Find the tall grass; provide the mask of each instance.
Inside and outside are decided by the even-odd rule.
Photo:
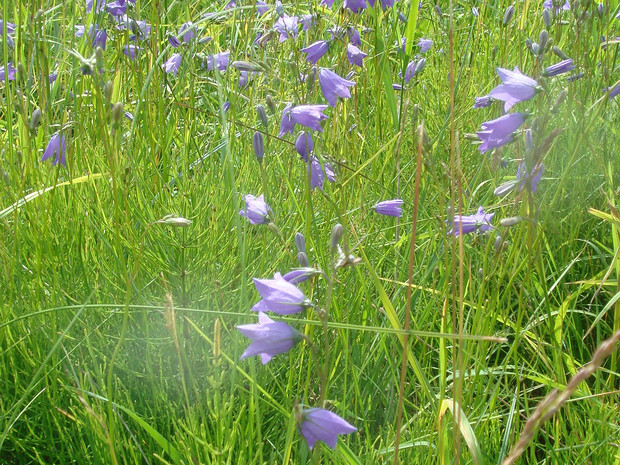
[[[537,407],[554,389],[563,390],[607,338],[620,329],[619,102],[606,92],[620,81],[618,1],[606,2],[601,16],[591,2],[572,2],[573,9],[552,16],[549,50],[539,59],[525,47],[527,37],[536,42],[543,25],[541,1],[517,1],[513,21],[501,25],[509,2],[439,2],[440,13],[427,0],[414,14],[405,1],[353,15],[336,4],[331,10],[314,1],[284,3],[287,15],[315,14],[314,26],[293,40],[253,45],[257,32],[268,33],[278,14],[256,15],[254,1],[238,1],[233,9],[210,1],[137,0],[129,15],[152,26],[135,62],[121,52],[133,31],[116,31],[107,12],[86,14],[84,2],[1,0],[3,20],[17,24],[13,47],[3,38],[0,65],[17,65],[17,79],[0,83],[0,238],[1,281],[0,362],[0,463],[184,463],[253,464],[502,463]],[[522,453],[522,463],[620,464],[619,359],[617,348],[549,421],[541,423]],[[278,136],[284,105],[324,103],[319,83],[299,80],[312,69],[298,49],[330,36],[326,28],[357,26],[367,58],[355,72],[351,98],[328,110],[323,132],[315,132],[315,153],[336,168],[337,182],[311,191],[307,168],[295,152],[293,135]],[[501,103],[473,110],[474,97],[484,95],[500,83],[495,67],[518,68],[531,77],[557,61],[552,45],[573,59],[584,78],[568,83],[565,75],[549,78],[537,96],[515,108],[540,116],[536,142],[546,169],[535,195],[527,190],[499,198],[492,191],[504,182],[515,179],[517,160],[527,156],[524,138],[482,155],[469,135],[502,113]],[[256,322],[250,308],[259,298],[250,278],[267,278],[297,266],[294,235],[304,233],[310,265],[328,274],[301,285],[305,294],[330,312],[325,332],[315,312],[285,318],[321,349],[315,362],[308,347],[301,344],[263,366],[256,358],[239,360],[248,343],[234,326]],[[340,438],[334,451],[320,443],[311,452],[296,430],[292,411],[297,403],[319,407],[322,393],[315,366],[327,358],[325,405],[360,431]],[[76,39],[73,26],[96,23],[108,29],[104,72],[83,75],[74,51],[89,59],[94,53],[87,33]],[[258,63],[264,71],[252,75],[247,88],[238,87],[238,70],[206,71],[202,59],[227,49],[231,59]],[[481,206],[495,214],[492,232],[454,237],[446,224],[456,214],[471,215]],[[175,52],[166,38],[190,20],[206,40],[178,48],[184,59],[176,77],[160,67]],[[275,226],[251,225],[239,215],[245,194],[266,195]],[[422,37],[434,40],[424,70],[401,91],[393,91]],[[39,162],[50,136],[60,130],[69,139],[65,167]],[[346,230],[340,245],[360,263],[335,270],[329,234],[337,222]],[[346,32],[318,64],[348,74]],[[375,214],[375,202],[399,197],[406,200],[401,220]],[[265,157],[259,165],[251,146],[256,130],[264,132]],[[255,110],[270,99],[276,104],[264,129]],[[182,229],[158,221],[170,214],[193,221]],[[119,101],[134,119],[113,119],[112,106]],[[28,126],[35,108],[42,110],[41,125]],[[500,227],[501,218],[524,218],[512,227]],[[406,55],[393,44],[407,36]],[[59,78],[50,85],[47,75],[54,70]],[[562,89],[566,99],[554,104]]]

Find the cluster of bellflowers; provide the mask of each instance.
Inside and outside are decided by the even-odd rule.
[[[320,397],[324,401],[328,375],[326,371],[327,361],[323,366],[318,357],[318,349],[307,336],[288,323],[270,318],[268,312],[280,316],[300,315],[309,310],[313,310],[322,324],[324,331],[323,337],[328,338],[327,323],[329,318],[327,301],[325,308],[320,307],[307,297],[301,287],[304,282],[318,276],[322,276],[329,280],[329,288],[333,287],[336,270],[342,267],[359,263],[359,259],[350,254],[343,252],[339,244],[345,229],[338,223],[332,230],[331,244],[332,272],[330,277],[323,272],[310,266],[305,245],[305,237],[298,232],[294,238],[299,266],[285,274],[275,273],[273,278],[254,278],[253,282],[260,299],[252,306],[251,311],[258,313],[258,323],[240,325],[236,326],[240,333],[252,341],[241,356],[242,360],[248,357],[260,356],[262,364],[267,364],[276,356],[288,352],[300,343],[304,342],[310,347],[318,374]],[[332,411],[321,407],[310,407],[295,402],[294,415],[298,431],[305,440],[311,451],[318,440],[335,449],[339,435],[353,433],[358,429]],[[245,208],[238,212],[253,225],[268,225],[272,220],[273,212],[262,196],[245,195]],[[330,356],[324,353],[325,361]]]
[[[511,143],[522,141],[525,147],[523,155],[516,159],[516,177],[497,186],[493,194],[502,197],[515,192],[519,195],[527,193],[532,199],[546,170],[542,160],[550,144],[549,137],[555,137],[558,132],[552,131],[551,136],[544,135],[542,131],[552,127],[553,117],[568,94],[565,87],[558,91],[558,87],[567,86],[584,76],[577,64],[558,47],[554,46],[547,30],[543,28],[536,43],[529,38],[524,45],[535,59],[536,69],[542,69],[536,78],[524,73],[516,66],[512,69],[496,67],[499,82],[487,95],[475,98],[474,108],[489,108],[497,102],[501,104],[502,115],[497,118],[484,122],[473,138],[479,141],[478,149],[482,153],[490,152],[500,155]],[[453,219],[448,221],[450,234],[484,233],[493,229],[491,221],[495,213],[486,213],[481,205],[476,213],[468,216],[455,215]],[[561,13],[572,9],[568,1],[547,0],[543,5],[542,16],[545,27],[549,28]],[[525,214],[529,217],[519,216],[501,219],[502,226],[512,226],[525,219],[532,220],[533,211],[526,209]],[[527,105],[536,98],[545,98],[549,105],[536,105],[540,112],[536,114],[528,110]],[[503,21],[504,26],[509,24],[514,14],[514,6],[506,10]],[[620,93],[620,86],[605,90],[609,99]],[[601,6],[592,5],[595,14],[600,14]]]

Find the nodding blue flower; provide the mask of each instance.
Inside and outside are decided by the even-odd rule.
[[[235,327],[245,336],[253,340],[242,355],[241,359],[252,356],[260,355],[262,363],[266,364],[276,355],[284,353],[288,351],[296,344],[304,338],[302,334],[294,328],[286,323],[273,321],[264,312],[259,312],[258,317],[258,324],[239,325]]]
[[[96,0],[95,9],[95,13],[97,14],[104,10],[106,6],[106,0]],[[93,7],[93,0],[86,0],[86,13],[90,13]]]
[[[226,51],[211,55],[207,56],[207,69],[211,72],[216,66],[219,71],[224,71],[228,68],[229,64],[230,51]]]
[[[17,27],[17,25],[13,23],[6,21],[7,34],[12,35],[15,31]],[[1,18],[0,21],[0,36],[4,34],[4,22]]]
[[[51,136],[47,146],[40,161],[43,162],[51,158],[52,167],[59,163],[65,166],[66,142],[66,138],[58,133],[56,133]]]
[[[325,174],[327,178],[330,182],[336,182],[336,174],[333,168],[330,164],[326,162],[324,165],[324,168]]]
[[[131,18],[128,15],[124,14],[120,16],[114,16],[113,19],[118,25],[114,27],[118,30],[130,30],[133,34],[129,38],[129,40],[134,41],[138,39],[143,40],[148,39],[150,35],[151,27],[146,21],[142,20],[135,20]]]
[[[289,38],[294,40],[298,35],[298,18],[294,16],[289,16],[285,14],[279,18],[274,25],[273,29],[280,33],[279,41],[283,42]]]
[[[368,55],[350,42],[347,46],[347,57],[350,63],[358,66],[359,67],[363,67],[363,59]]]
[[[162,66],[166,73],[172,73],[176,76],[178,72],[180,65],[181,65],[182,57],[179,53],[174,53]]]
[[[16,76],[16,69],[11,62],[8,62],[7,65],[0,68],[0,81],[8,81],[15,80]]]
[[[491,103],[493,99],[488,95],[480,97],[475,97],[475,103],[473,107],[474,108],[483,108],[488,107]]]
[[[307,443],[309,448],[312,450],[317,441],[321,441],[328,445],[331,449],[335,449],[339,434],[349,434],[358,430],[356,428],[334,413],[324,409],[318,408],[311,409],[301,409],[297,415],[297,426],[300,433]]]
[[[548,67],[543,71],[543,75],[548,77],[557,75],[565,73],[574,69],[575,67],[572,59],[565,59],[556,64]]]
[[[565,0],[564,4],[563,5],[559,5],[560,2],[556,0],[545,0],[543,3],[543,8],[550,9],[556,8],[555,9],[556,13],[558,13],[562,10],[570,10],[570,5],[568,0]]]
[[[168,38],[169,43],[172,47],[176,49],[177,48],[181,45],[181,43],[176,36],[169,35]]]
[[[256,3],[257,12],[259,16],[261,16],[265,14],[269,11],[270,7],[271,6],[267,5],[264,1],[258,0]]]
[[[311,14],[307,14],[299,17],[299,21],[302,25],[302,31],[308,31],[313,27],[314,23],[314,16]]]
[[[140,51],[140,47],[133,45],[125,45],[122,52],[132,60],[135,60],[137,55]]]
[[[334,0],[321,0],[320,4],[322,4],[328,7],[329,8],[331,8],[334,2]]]
[[[538,164],[528,173],[524,162],[521,162],[518,167],[516,180],[521,182],[519,188],[521,190],[528,186],[533,195],[536,193],[538,185],[541,180],[544,173],[545,168],[543,164],[541,163]]]
[[[343,78],[334,72],[328,69],[322,68],[319,72],[319,80],[324,97],[332,107],[336,107],[337,97],[348,98],[352,97],[348,88],[354,86],[355,82]]]
[[[347,30],[348,37],[351,44],[357,47],[361,47],[361,38],[359,33],[357,29],[351,26]]]
[[[105,50],[106,43],[107,39],[107,33],[105,29],[100,29],[97,24],[91,24],[88,31],[88,35],[90,38],[93,49],[100,47]],[[84,25],[75,25],[75,37],[79,38],[83,37],[86,31]]]
[[[245,208],[238,213],[249,220],[250,224],[266,224],[270,222],[269,214],[273,212],[272,211],[268,204],[264,200],[264,195],[257,197],[251,194],[244,195]]]
[[[311,305],[304,295],[302,291],[293,284],[284,279],[278,272],[273,279],[253,279],[254,285],[261,296],[263,305],[270,311],[282,315],[298,313]],[[255,305],[251,310],[257,310]]]
[[[379,202],[373,206],[376,213],[388,216],[398,217],[402,217],[402,206],[404,202],[402,199],[393,199]]]
[[[476,214],[464,216],[462,215],[455,215],[453,220],[451,223],[451,230],[447,233],[458,237],[461,234],[467,234],[478,231],[484,233],[492,229],[491,221],[495,213],[488,214],[484,212],[483,206],[479,208]],[[450,224],[450,220],[445,221]]]
[[[612,99],[618,95],[619,93],[620,95],[620,84],[617,84],[617,85],[610,89],[609,90],[608,99]]]
[[[179,37],[184,41],[182,42],[188,43],[196,37],[196,29],[191,21],[184,23],[180,28],[177,37]]]
[[[381,5],[384,10],[393,6],[395,2],[395,0],[381,0]],[[368,4],[373,7],[375,6],[375,0],[368,0]]]
[[[512,141],[514,132],[519,129],[525,120],[525,114],[521,113],[511,113],[490,121],[482,123],[481,130],[476,133],[482,142],[478,150],[482,153],[504,145]]]
[[[328,42],[321,40],[319,40],[304,48],[299,50],[307,54],[306,59],[309,63],[315,64],[321,57],[327,53],[329,46]]]
[[[344,8],[346,8],[350,9],[353,13],[357,13],[362,10],[367,8],[366,0],[344,0],[343,5]]]
[[[429,50],[432,46],[433,44],[433,40],[429,39],[421,38],[420,39],[417,44],[420,48],[420,53],[424,53]]]
[[[498,67],[497,72],[503,83],[493,89],[489,95],[495,99],[505,101],[504,110],[507,111],[515,104],[533,98],[536,92],[537,82],[533,79],[521,73],[517,67],[512,71]]]
[[[317,187],[321,190],[323,190],[325,175],[321,165],[319,161],[316,157],[311,157],[310,162],[308,166],[308,170],[310,171],[310,185],[313,190]]]
[[[307,162],[309,153],[312,153],[314,146],[313,139],[311,133],[305,131],[301,131],[296,139],[295,146],[296,150],[303,160]]]
[[[323,130],[319,123],[328,117],[322,113],[329,106],[325,105],[302,105],[294,106],[290,104],[283,110],[279,136],[281,136],[287,133],[293,134],[296,123],[314,130],[322,132]]]
[[[120,16],[125,14],[127,10],[127,5],[124,0],[118,0],[106,3],[105,8],[107,12],[113,16]]]

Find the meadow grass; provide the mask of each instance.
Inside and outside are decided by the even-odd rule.
[[[0,348],[0,463],[342,464],[447,463],[502,464],[540,402],[555,389],[563,390],[604,341],[620,329],[619,102],[608,93],[620,81],[618,1],[607,1],[600,15],[594,2],[572,2],[572,10],[552,14],[550,26],[543,24],[542,1],[515,1],[513,19],[502,25],[509,2],[447,1],[409,11],[409,1],[352,14],[337,0],[330,10],[316,1],[283,3],[288,15],[314,14],[314,26],[294,39],[253,44],[258,32],[269,33],[278,16],[274,4],[265,16],[256,15],[254,0],[238,1],[232,9],[210,1],[136,0],[127,14],[152,26],[135,61],[122,54],[132,30],[115,30],[109,13],[85,13],[84,1],[0,0],[2,19],[18,25],[11,44],[3,34],[0,65],[16,65],[17,79],[0,82],[0,227],[1,291]],[[537,425],[521,463],[620,464],[620,365],[617,347],[547,422]],[[501,84],[495,68],[519,69],[530,77],[560,60],[551,50],[554,45],[574,60],[583,78],[567,83],[567,74],[540,80],[541,91],[515,108],[532,114],[523,128],[533,128],[536,155],[546,168],[535,193],[528,187],[498,198],[492,191],[516,176],[518,160],[532,156],[521,131],[511,144],[480,154],[475,133],[483,122],[502,116],[502,102],[474,110],[474,100]],[[350,26],[361,31],[364,67],[355,69],[346,59],[347,32],[318,63],[344,76],[353,69],[351,97],[326,110],[323,132],[313,132],[316,155],[335,168],[337,181],[312,191],[307,167],[294,150],[295,135],[278,135],[285,104],[324,104],[319,82],[299,74],[312,74],[300,48],[329,37],[328,28]],[[326,272],[299,286],[329,318],[311,310],[275,319],[293,324],[316,348],[316,358],[306,342],[262,365],[256,357],[239,360],[249,342],[234,326],[257,322],[251,308],[260,298],[251,281],[298,268],[295,233],[304,234],[310,266]],[[311,451],[295,428],[294,406],[329,408],[359,430],[339,438],[335,451],[320,443]],[[77,39],[74,26],[96,24],[109,30],[102,73],[83,74],[76,52],[87,59],[95,54],[87,33]],[[471,215],[481,206],[494,214],[492,231],[456,236],[448,233],[454,214]],[[205,57],[228,50],[232,61],[250,61],[262,69],[240,88],[238,69],[206,71]],[[252,225],[240,215],[246,194],[263,195],[273,210],[271,225]],[[39,161],[51,135],[61,130],[67,139],[66,166]],[[197,39],[174,50],[166,38],[190,20],[197,26]],[[337,268],[330,237],[335,224],[343,224],[342,250],[355,263]],[[391,88],[410,61],[425,57],[425,68],[399,92]],[[403,198],[403,218],[378,215],[371,207],[381,200]],[[549,36],[546,52],[536,57],[526,46],[526,38],[538,43],[543,28]],[[165,73],[161,66],[175,51],[184,57],[177,74]],[[259,164],[251,146],[255,131],[263,132],[265,155]],[[159,221],[168,215],[193,221],[185,228]],[[267,108],[268,126],[264,128],[255,110],[259,104]],[[434,42],[422,56],[416,43],[422,36]],[[30,124],[36,108],[42,113],[40,126]],[[517,225],[501,226],[499,220],[518,217]],[[408,36],[405,53],[394,45]]]

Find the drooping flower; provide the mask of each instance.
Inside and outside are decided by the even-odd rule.
[[[362,10],[367,8],[366,0],[344,0],[343,5],[344,8],[346,8],[350,9],[353,13],[357,13]]]
[[[363,59],[368,55],[350,42],[347,46],[347,57],[350,63],[358,66],[359,67],[363,67]]]
[[[483,108],[487,107],[491,104],[492,100],[492,98],[488,95],[480,97],[475,97],[475,103],[473,107],[474,108]]]
[[[51,136],[47,146],[40,161],[43,162],[49,159],[53,159],[51,161],[52,167],[59,163],[65,166],[66,142],[66,138],[59,134],[60,133],[56,133]]]
[[[260,279],[254,278],[253,281],[256,288],[262,298],[263,308],[267,308],[268,310],[278,314],[285,315],[297,313],[303,311],[306,307],[310,306],[310,302],[307,300],[302,291],[293,284],[284,279],[278,272],[273,279]],[[261,309],[256,309],[256,304],[251,310],[263,310]]]
[[[258,0],[256,3],[257,12],[259,16],[261,16],[268,12],[270,8],[266,3],[260,0]]]
[[[299,17],[299,21],[302,25],[302,31],[309,31],[312,27],[314,24],[314,16],[311,14],[307,14]]]
[[[421,38],[420,39],[417,44],[420,48],[420,53],[424,53],[429,50],[432,46],[433,44],[433,40],[429,39]]]
[[[176,49],[177,48],[181,45],[181,43],[176,36],[171,35],[169,36],[168,37],[168,41],[171,46]]]
[[[296,150],[303,160],[307,162],[309,153],[312,153],[314,146],[313,139],[311,133],[305,131],[301,131],[298,136],[295,143]]]
[[[248,219],[251,224],[266,224],[270,222],[269,213],[272,211],[268,204],[264,201],[264,195],[257,197],[251,194],[244,195],[245,207],[238,213],[242,216]]]
[[[384,10],[393,6],[395,2],[395,0],[381,0],[381,5]],[[375,4],[375,0],[368,0],[368,4],[373,7],[374,7]]]
[[[537,190],[538,185],[541,180],[544,173],[545,168],[543,164],[541,163],[538,164],[528,173],[524,162],[521,162],[518,167],[516,180],[521,182],[519,188],[521,190],[527,186],[532,193],[535,194]]]
[[[140,49],[138,46],[132,45],[125,45],[122,52],[132,60],[136,60],[136,55],[139,53]]]
[[[96,4],[95,11],[96,14],[100,13],[105,7],[106,5],[106,0],[96,0]],[[93,0],[86,0],[86,13],[90,13],[93,7]]]
[[[483,206],[479,208],[476,214],[464,216],[462,215],[455,215],[450,227],[452,227],[448,233],[457,236],[460,234],[468,234],[477,231],[483,233],[492,229],[491,221],[495,213],[488,214],[484,212]],[[449,219],[445,221],[449,223]]]
[[[348,37],[351,44],[357,47],[361,47],[361,38],[359,33],[357,29],[351,26],[347,30]]]
[[[116,0],[105,4],[106,11],[113,16],[117,16],[124,15],[127,10],[127,5],[124,0]]]
[[[321,40],[317,41],[307,47],[300,49],[300,51],[307,54],[306,60],[314,65],[328,50],[329,46],[328,42]]]
[[[310,172],[310,185],[313,190],[317,187],[322,190],[323,188],[325,176],[321,165],[319,161],[316,157],[311,157],[310,164],[309,162],[308,169]]]
[[[568,1],[569,0],[565,0],[564,4],[560,5],[561,2],[556,0],[545,0],[543,3],[543,8],[545,8],[550,9],[555,8],[556,12],[560,12],[562,10],[570,10],[570,5]]]
[[[402,217],[402,206],[404,201],[400,199],[393,199],[379,202],[373,206],[376,213],[388,216],[398,217]]]
[[[327,7],[331,8],[334,2],[334,0],[321,0],[321,2],[320,3],[327,6]]]
[[[166,73],[172,73],[176,76],[178,72],[179,68],[181,64],[182,58],[181,54],[175,53],[162,65]]]
[[[355,82],[343,78],[334,72],[328,69],[322,68],[319,72],[319,80],[324,97],[332,107],[336,107],[337,97],[348,98],[352,97],[348,88],[354,86]]]
[[[264,156],[264,142],[263,137],[261,132],[257,131],[256,130],[253,136],[253,146],[254,150],[257,160],[261,163]]]
[[[219,71],[224,71],[228,68],[229,64],[230,51],[226,51],[211,55],[207,56],[207,69],[210,71],[214,70],[215,67],[217,67]]]
[[[327,179],[331,182],[336,182],[336,174],[333,168],[330,164],[326,162],[324,165],[324,169]]]
[[[299,431],[306,441],[311,450],[317,441],[321,441],[328,445],[330,448],[335,449],[339,434],[349,434],[358,430],[356,428],[334,413],[324,409],[317,408],[303,409],[299,412],[297,423]]]
[[[575,67],[572,59],[565,59],[556,64],[555,64],[544,69],[543,75],[550,77],[550,76],[554,76],[565,73],[574,69]]]
[[[263,312],[259,312],[258,317],[258,324],[239,325],[235,327],[245,336],[253,340],[242,355],[241,359],[252,356],[260,355],[262,363],[266,364],[276,355],[284,353],[290,350],[295,344],[303,339],[303,335],[294,328],[286,323],[282,322],[277,322],[271,319]]]
[[[511,113],[490,121],[482,123],[481,130],[476,133],[482,142],[478,150],[483,153],[492,149],[505,145],[513,140],[513,133],[522,125],[525,120],[525,114],[521,113]]]
[[[612,99],[618,95],[619,93],[620,95],[620,83],[612,88],[608,89],[609,93],[608,95],[608,99]]]
[[[279,18],[274,25],[273,29],[280,33],[279,41],[282,42],[289,38],[294,39],[298,36],[298,18],[294,16],[289,16],[285,14]]]
[[[328,118],[322,112],[329,106],[325,105],[303,105],[293,106],[288,104],[283,111],[279,135],[281,136],[287,133],[293,134],[296,123],[317,131],[323,131],[320,125],[320,121]]]
[[[180,28],[177,37],[179,37],[184,41],[182,42],[188,43],[196,37],[196,29],[191,21],[183,24]]]
[[[493,89],[489,95],[495,99],[505,101],[504,110],[508,111],[511,107],[517,103],[531,99],[536,93],[537,82],[533,79],[521,73],[517,67],[512,71],[498,67],[497,71],[502,83]]]
[[[7,81],[15,80],[16,74],[16,69],[11,62],[8,62],[7,65],[0,68],[0,81],[2,81],[9,80]]]

